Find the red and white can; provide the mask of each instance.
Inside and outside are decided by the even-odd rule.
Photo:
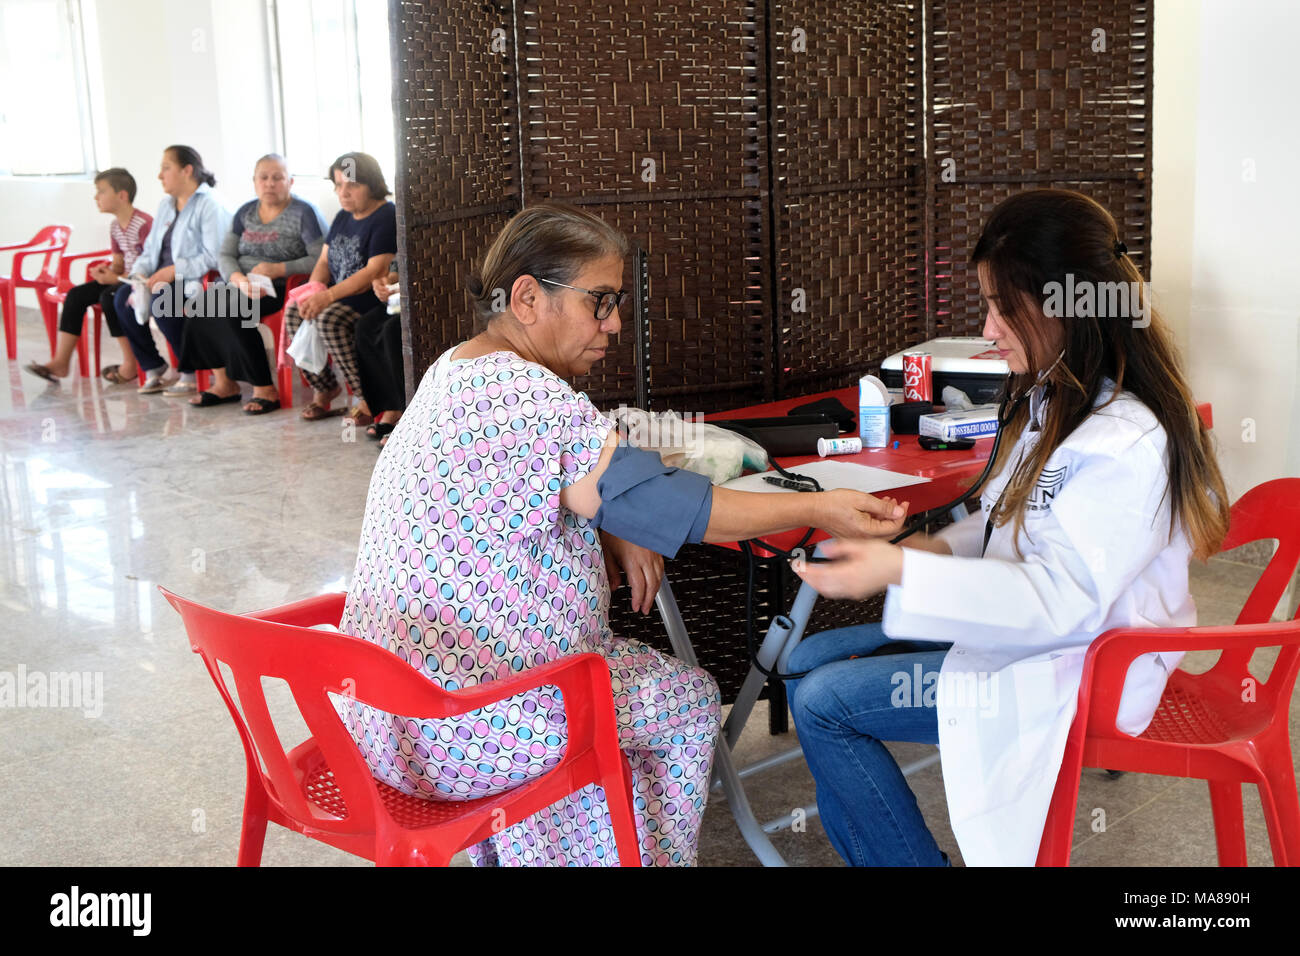
[[[904,352],[902,356],[903,388],[903,397],[905,402],[933,402],[932,381],[932,357],[929,352],[916,352]]]

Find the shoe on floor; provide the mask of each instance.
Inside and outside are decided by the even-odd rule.
[[[240,401],[242,397],[240,391],[227,396],[220,396],[208,391],[205,391],[198,394],[199,401],[196,402],[192,401],[188,403],[194,407],[206,407]]]
[[[33,361],[24,366],[24,370],[49,382],[57,383],[59,379],[49,368]]]
[[[167,396],[174,396],[185,395],[197,392],[197,386],[195,382],[178,381],[163,389],[163,394]]]
[[[146,394],[163,393],[169,386],[172,381],[165,376],[161,375],[155,378],[151,376],[147,378],[145,384],[138,388],[138,394]]]

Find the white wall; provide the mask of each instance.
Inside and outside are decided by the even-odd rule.
[[[1157,310],[1172,328],[1185,356],[1190,308],[1194,228],[1197,116],[1200,75],[1200,0],[1156,0],[1155,15],[1153,122],[1152,229],[1151,285]]]
[[[1203,0],[1200,7],[1194,213],[1187,337],[1190,377],[1198,398],[1212,401],[1225,476],[1233,499],[1262,480],[1300,473],[1300,395],[1297,388],[1297,364],[1300,360],[1300,306],[1294,293],[1296,225],[1300,209],[1300,186],[1293,170],[1300,151],[1300,126],[1296,123],[1294,38],[1300,35],[1300,7],[1291,0]],[[1156,43],[1160,44],[1161,26],[1157,10]]]
[[[164,147],[175,143],[194,147],[217,177],[217,190],[232,209],[253,196],[251,177],[255,159],[275,148],[273,105],[271,98],[264,0],[95,0],[92,17],[99,43],[102,74],[89,80],[106,113],[101,118],[107,155],[99,157],[102,166],[125,166],[138,181],[137,206],[153,216],[164,196],[156,176]],[[88,178],[51,177],[0,177],[0,237],[7,242],[29,237],[45,224],[62,223],[72,226],[71,253],[107,248],[109,219],[94,208],[94,183]],[[322,169],[317,176],[299,176],[293,192],[318,204],[328,222],[339,208]],[[35,308],[37,299],[29,290],[20,290],[17,304]],[[3,257],[0,271],[8,272],[8,256]]]

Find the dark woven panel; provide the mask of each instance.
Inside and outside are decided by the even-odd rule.
[[[738,406],[771,397],[770,321],[766,314],[765,226],[761,189],[765,174],[764,101],[760,81],[762,31],[755,4],[733,0],[693,0],[668,7],[650,0],[596,9],[584,1],[519,3],[525,203],[557,199],[581,204],[621,229],[649,252],[650,394],[652,407],[699,411]],[[598,403],[631,402],[635,390],[631,336],[627,334],[581,384]]]
[[[1149,180],[1108,180],[1088,182],[1048,179],[1029,183],[958,183],[938,193],[943,204],[936,214],[935,283],[935,335],[980,335],[984,319],[979,293],[978,276],[969,259],[985,222],[998,202],[1023,189],[1052,187],[1077,190],[1096,200],[1115,217],[1131,257],[1144,275],[1149,278],[1150,245]]]
[[[646,250],[649,276],[650,329],[648,353],[651,408],[707,413],[764,401],[770,363],[769,321],[762,305],[760,201],[728,198],[583,204]],[[630,324],[613,351],[579,383],[599,406],[610,407],[633,399],[633,337]],[[630,264],[624,286],[631,288]]]
[[[686,545],[665,569],[700,663],[718,682],[725,702],[733,701],[750,667],[745,636],[746,565],[742,554],[712,547]],[[786,612],[800,582],[784,562],[758,561],[755,576],[755,639],[760,643],[775,611]],[[672,650],[657,608],[645,617],[629,610],[627,588],[614,593],[610,609],[610,626],[618,637],[638,639],[669,654]],[[880,621],[883,598],[864,602],[818,600],[806,633],[871,621]]]
[[[786,397],[850,384],[892,352],[923,338],[922,202],[924,194],[921,6],[906,2],[822,3],[774,1],[770,45],[772,116],[772,189],[776,242],[778,391]]]
[[[399,258],[404,319],[403,332],[408,396],[414,392],[425,369],[441,351],[472,334],[472,316],[464,284],[465,273],[510,216],[519,209],[518,118],[514,91],[512,5],[482,0],[394,0],[390,5],[390,34],[394,57],[394,107],[399,139],[395,198],[398,208]]]
[[[931,181],[932,318],[935,334],[978,334],[982,324],[976,275],[968,260],[984,220],[998,201],[1021,189],[1048,186],[1076,189],[1093,197],[1114,215],[1130,254],[1144,274],[1149,276],[1152,68],[1152,3],[1129,0],[1095,0],[1007,4],[990,0],[957,3],[930,0],[928,7],[930,45]],[[1104,31],[1105,51],[1094,50],[1095,30]]]

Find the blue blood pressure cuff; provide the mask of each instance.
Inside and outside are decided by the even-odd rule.
[[[658,453],[619,443],[597,485],[602,503],[592,523],[610,534],[672,558],[683,543],[701,543],[708,524],[712,502],[712,485],[707,477],[690,471],[665,465]]]

